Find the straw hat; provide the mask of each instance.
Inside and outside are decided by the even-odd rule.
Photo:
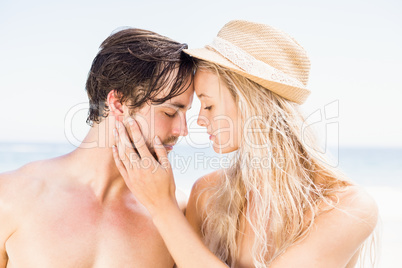
[[[196,58],[212,62],[229,69],[259,84],[277,94],[291,101],[301,104],[306,100],[310,93],[307,87],[308,78],[310,67],[310,61],[304,49],[294,39],[284,32],[270,26],[246,21],[236,20],[228,23],[220,30],[217,36],[211,44],[199,49],[186,49],[184,52]]]

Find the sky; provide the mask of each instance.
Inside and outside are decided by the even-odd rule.
[[[88,71],[102,41],[117,29],[128,26],[147,29],[186,43],[192,48],[202,47],[210,42],[224,24],[233,19],[243,19],[271,25],[290,34],[306,49],[312,64],[308,88],[313,92],[302,108],[326,143],[333,146],[371,146],[402,147],[402,80],[402,2],[395,0],[372,1],[368,0],[310,1],[258,1],[254,0],[244,1],[174,1],[87,1],[83,0],[57,1],[0,0],[0,91],[1,95],[0,118],[1,125],[0,142],[68,142],[76,144],[84,138],[89,129],[85,122],[88,108],[85,86]],[[199,101],[194,97],[194,105],[187,118],[194,123],[199,107]],[[189,131],[192,139],[208,139],[207,135],[191,132],[198,127],[192,124]]]

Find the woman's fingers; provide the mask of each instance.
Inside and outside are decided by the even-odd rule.
[[[120,153],[122,152],[122,149],[119,149],[119,147],[122,148],[122,144],[120,141],[120,137],[116,128],[114,128],[113,131],[115,142],[115,143],[112,148],[113,153],[113,157],[115,161],[115,163],[119,171],[123,177],[124,178],[126,178],[128,175],[127,168],[128,168],[126,164],[124,162],[126,159],[126,157],[124,153]]]
[[[144,138],[137,122],[133,118],[129,118],[128,121],[133,140],[134,145],[138,152],[141,159],[145,157],[151,159],[153,159],[153,157],[149,150],[147,146]]]
[[[116,166],[123,177],[123,178],[127,178],[128,176],[128,174],[124,164],[123,163],[120,159],[118,151],[117,146],[113,145],[112,152],[113,150],[113,156]]]
[[[131,163],[138,162],[140,159],[139,155],[136,153],[124,126],[121,122],[117,122],[116,124],[118,132],[118,150],[122,160],[124,161],[124,159],[128,158],[130,162]]]
[[[120,139],[121,139],[120,135],[119,134],[118,129],[115,128],[113,132],[114,132],[115,142],[115,144],[118,150],[118,156],[121,161],[123,161],[126,157],[124,153],[124,146]]]
[[[165,169],[170,168],[170,163],[167,156],[167,152],[160,139],[158,136],[155,136],[154,141],[154,148],[158,159],[157,159],[161,166]]]
[[[113,154],[116,165],[122,176],[127,186],[140,202],[149,210],[151,214],[157,209],[162,208],[165,202],[170,199],[174,200],[175,186],[172,170],[168,159],[166,150],[162,143],[158,137],[151,142],[155,149],[156,159],[150,152],[138,124],[135,120],[131,120],[130,129],[134,146],[127,143],[130,139],[124,125],[120,122],[115,123],[119,130],[115,132],[115,141],[117,148],[113,148]],[[138,150],[138,154],[135,152]]]

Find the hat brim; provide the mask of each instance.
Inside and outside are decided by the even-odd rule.
[[[234,72],[239,74],[255,82],[273,92],[281,96],[290,101],[300,104],[304,103],[307,98],[311,92],[307,89],[284,84],[269,80],[268,78],[260,77],[252,75],[246,72],[218,53],[210,49],[206,48],[200,48],[196,49],[184,49],[183,51],[187,54],[198,59],[199,59],[214,63],[229,69]]]

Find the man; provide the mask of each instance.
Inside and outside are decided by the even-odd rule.
[[[126,29],[110,36],[102,44],[89,73],[86,87],[90,103],[90,109],[87,121],[92,127],[80,146],[71,153],[56,158],[30,163],[17,170],[0,175],[0,267],[152,267],[173,267],[173,261],[147,211],[129,190],[115,165],[112,153],[114,138],[112,132],[116,119],[125,123],[127,118],[135,116],[147,141],[152,141],[155,136],[159,136],[167,149],[171,150],[178,137],[188,135],[185,114],[192,102],[193,90],[191,81],[193,70],[192,61],[181,52],[186,46],[149,31],[137,29]]]

